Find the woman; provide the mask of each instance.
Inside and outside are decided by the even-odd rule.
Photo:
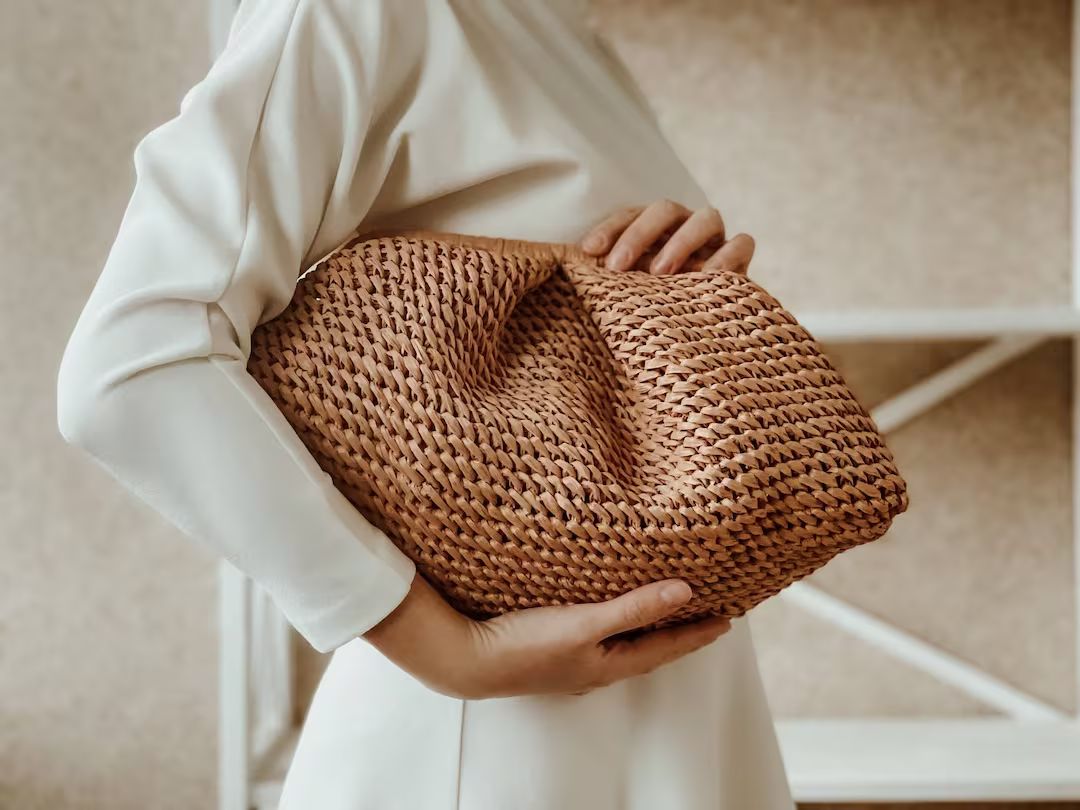
[[[536,810],[770,810],[792,806],[745,619],[704,622],[621,642],[608,637],[665,615],[690,598],[685,582],[654,583],[606,603],[528,611],[477,624],[455,613],[415,572],[413,564],[343,498],[245,367],[253,329],[286,308],[300,272],[347,239],[357,226],[408,227],[547,241],[577,241],[611,266],[631,272],[676,272],[693,252],[717,266],[745,269],[754,248],[749,236],[725,237],[722,220],[672,151],[628,75],[586,25],[584,1],[408,0],[249,0],[240,7],[222,56],[182,101],[179,115],[147,135],[135,150],[136,184],[110,255],[66,348],[57,383],[60,431],[172,522],[228,559],[269,591],[292,624],[318,651],[336,651],[316,695],[283,791],[282,808]]]

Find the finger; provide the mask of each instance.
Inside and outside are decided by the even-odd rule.
[[[644,210],[644,206],[635,206],[617,211],[592,228],[581,241],[581,245],[585,252],[594,255],[601,255],[607,253],[620,235]]]
[[[618,238],[605,260],[605,267],[617,271],[628,270],[651,245],[668,230],[686,221],[691,215],[690,210],[674,201],[664,199],[651,204],[633,221],[626,228]]]
[[[712,617],[707,619],[673,628],[668,628],[647,633],[636,639],[617,642],[609,647],[605,655],[603,680],[618,680],[650,672],[659,667],[676,660],[711,643],[730,629],[730,620],[725,617]]]
[[[654,274],[665,274],[677,272],[690,255],[713,240],[719,248],[724,243],[725,227],[723,219],[718,210],[711,206],[696,210],[666,242],[650,264],[650,272]]]
[[[747,234],[741,233],[733,237],[709,258],[704,264],[702,269],[739,272],[746,273],[756,247],[755,240]]]
[[[688,602],[692,594],[690,586],[680,580],[664,580],[637,588],[606,602],[574,607],[583,617],[583,627],[589,638],[598,641],[616,634],[648,625],[663,618]]]

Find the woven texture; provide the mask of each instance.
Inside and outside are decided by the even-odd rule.
[[[248,367],[337,486],[365,517],[388,535],[456,608],[477,619],[528,607],[606,600],[639,585],[669,577],[685,578],[695,592],[690,604],[655,627],[715,613],[735,618],[851,547],[879,538],[907,504],[906,487],[874,423],[807,331],[760,286],[742,275],[693,267],[672,277],[609,270],[573,246],[414,230],[357,235],[303,276],[286,311],[254,330]]]

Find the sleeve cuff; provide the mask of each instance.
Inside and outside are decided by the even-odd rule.
[[[386,567],[380,569],[378,581],[372,581],[370,569],[357,572],[358,585],[356,592],[344,600],[315,615],[292,621],[294,627],[317,652],[327,653],[365,633],[384,619],[402,602],[409,592],[415,573],[415,566],[411,559],[402,554],[386,558]]]

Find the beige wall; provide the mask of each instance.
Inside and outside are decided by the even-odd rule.
[[[214,782],[215,634],[213,561],[57,437],[52,389],[60,351],[110,246],[134,180],[130,153],[142,133],[175,114],[181,94],[206,71],[203,4],[101,0],[90,3],[13,1],[0,28],[0,178],[0,244],[7,246],[0,323],[7,350],[0,355],[0,416],[8,427],[0,466],[0,534],[5,540],[0,589],[0,806],[23,808],[190,808],[211,806]],[[759,237],[756,275],[797,312],[840,307],[1062,302],[1067,292],[1068,2],[988,0],[722,0],[604,0],[595,4],[597,22],[643,84],[674,143],[735,227]],[[1052,342],[897,434],[892,442],[912,487],[912,508],[886,540],[846,553],[812,578],[816,584],[963,656],[1064,709],[1073,707],[1072,603],[1069,588],[1068,349]],[[980,714],[982,706],[772,599],[751,618],[772,705],[778,714]],[[835,357],[867,402],[877,402],[970,346],[836,346]],[[305,653],[302,691],[309,691],[321,662]]]
[[[1069,86],[1069,4],[1061,0],[772,0],[605,0],[594,5],[599,21],[654,102],[672,141],[737,229],[751,230],[761,241],[756,273],[789,307],[819,309],[847,306],[955,306],[1004,303],[1050,304],[1068,295],[1067,205]]]
[[[114,0],[71,2],[7,0],[0,25],[0,207],[0,245],[4,246],[0,328],[6,350],[0,354],[0,418],[5,427],[0,467],[0,535],[3,539],[0,603],[0,807],[21,810],[81,808],[188,810],[213,806],[215,785],[216,661],[213,561],[116,485],[107,474],[62,441],[56,431],[54,393],[56,367],[68,333],[102,265],[135,180],[131,152],[142,134],[176,113],[181,95],[207,68],[203,3]]]

